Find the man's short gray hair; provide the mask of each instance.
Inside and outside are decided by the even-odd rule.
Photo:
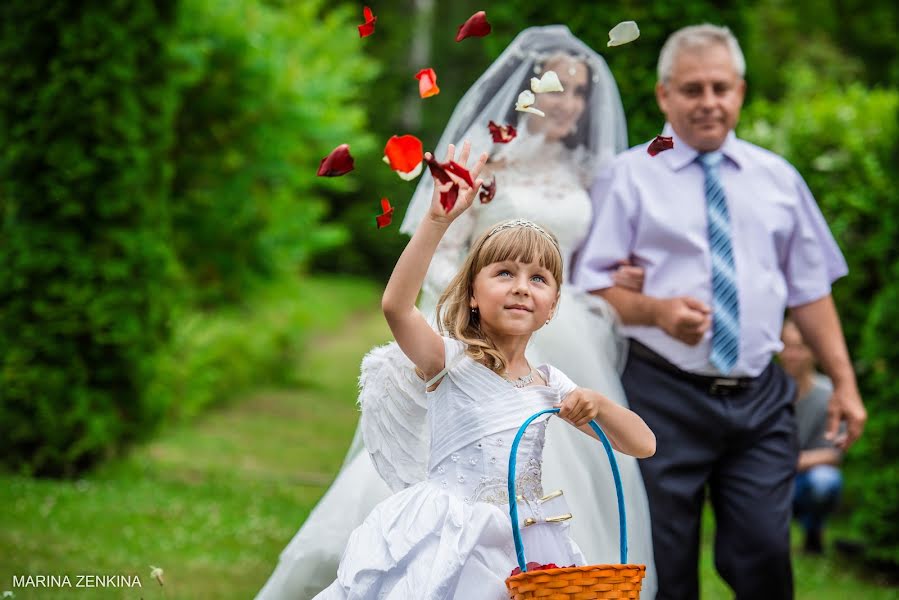
[[[674,62],[681,51],[688,50],[702,49],[714,44],[722,44],[729,50],[735,70],[740,78],[745,77],[745,59],[739,44],[732,32],[725,26],[718,26],[706,23],[682,28],[671,34],[666,41],[660,53],[657,69],[658,80],[664,84],[671,76]]]

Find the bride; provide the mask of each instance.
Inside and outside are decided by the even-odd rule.
[[[433,315],[438,296],[458,269],[472,240],[494,223],[512,218],[527,218],[548,227],[558,238],[569,274],[576,251],[587,235],[594,210],[603,209],[592,202],[586,188],[603,163],[626,147],[626,125],[617,87],[603,59],[561,25],[529,28],[520,33],[458,103],[434,154],[441,156],[449,144],[471,139],[473,157],[486,150],[492,156],[482,177],[496,181],[495,197],[476,204],[453,223],[432,260],[420,303],[423,313]],[[338,477],[282,554],[276,568],[257,599],[310,598],[333,581],[339,559],[351,531],[390,490],[373,468],[358,431]],[[591,564],[618,563],[618,516],[612,474],[602,448],[593,440],[554,418],[547,429],[543,474],[544,490],[562,489],[573,516],[569,530]],[[616,332],[617,315],[602,299],[566,286],[563,290],[556,317],[535,336],[527,353],[530,362],[555,364],[579,385],[594,389],[625,406],[626,400],[617,374],[625,349]],[[628,562],[648,565],[641,598],[652,600],[656,590],[648,506],[638,465],[632,457],[616,453],[627,505]],[[519,93],[529,87],[530,78],[554,70],[565,91],[538,94],[535,107],[545,113],[545,117],[513,110]],[[432,178],[422,176],[400,230],[411,235],[431,201]],[[506,144],[493,143],[488,122],[516,127],[517,136]]]

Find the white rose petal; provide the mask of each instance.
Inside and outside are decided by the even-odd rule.
[[[635,21],[626,21],[620,23],[609,31],[609,36],[610,40],[606,45],[610,47],[622,45],[636,40],[640,34],[639,29]]]
[[[416,178],[421,174],[423,166],[423,162],[419,162],[416,166],[412,171],[408,172],[404,172],[397,170],[395,171],[402,180],[406,181],[410,181]]]
[[[549,70],[551,71],[546,71],[540,79],[533,77],[530,82],[532,91],[536,93],[557,92],[562,92],[564,89],[560,81],[556,72]]]
[[[515,106],[515,110],[521,112],[526,112],[538,115],[538,116],[545,117],[545,113],[531,106],[537,101],[534,93],[529,90],[524,90],[519,94],[517,102]]]

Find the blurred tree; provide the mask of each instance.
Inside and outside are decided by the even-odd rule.
[[[183,0],[176,48],[180,66],[175,72],[183,84],[176,124],[177,141],[172,156],[175,171],[172,192],[176,250],[200,302],[207,305],[239,301],[254,282],[299,269],[315,254],[347,241],[344,227],[320,223],[328,210],[327,195],[342,198],[359,187],[355,175],[327,180],[315,176],[320,160],[341,143],[349,143],[354,156],[369,155],[374,147],[364,108],[356,99],[367,96],[364,86],[376,75],[376,64],[364,56],[349,6],[326,10],[325,0],[277,3],[254,0]],[[378,199],[372,199],[369,209],[373,217]]]
[[[0,73],[0,239],[0,460],[10,469],[44,475],[73,475],[116,448],[148,431],[164,411],[160,403],[145,392],[155,370],[154,355],[166,343],[174,297],[168,196],[175,90],[168,77],[169,63],[166,42],[174,23],[175,2],[163,0],[118,0],[86,6],[61,0],[9,0],[0,7]]]

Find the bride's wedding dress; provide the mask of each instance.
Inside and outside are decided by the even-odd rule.
[[[420,304],[423,312],[432,315],[436,300],[463,261],[471,241],[497,222],[512,218],[527,218],[547,228],[557,236],[564,257],[566,277],[571,272],[573,255],[590,230],[593,207],[575,155],[561,144],[547,143],[540,135],[516,139],[495,157],[490,176],[496,177],[497,193],[488,204],[476,204],[452,224],[431,264]],[[333,581],[349,534],[390,491],[377,474],[358,434],[337,479],[283,552],[275,570],[257,598],[268,600],[278,598],[309,599]],[[614,486],[608,461],[600,444],[560,420],[553,418],[548,426],[544,454],[543,481],[545,490],[563,489],[573,516],[569,531],[590,564],[618,563],[618,517]],[[526,355],[532,364],[548,363],[560,369],[578,385],[596,390],[622,405],[627,405],[618,374],[624,348],[616,332],[616,314],[603,299],[563,285],[557,314],[549,324],[535,333]],[[628,562],[648,565],[641,599],[654,599],[656,587],[648,504],[638,465],[635,458],[616,452],[627,508]]]

